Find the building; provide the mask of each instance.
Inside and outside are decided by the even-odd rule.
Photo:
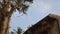
[[[60,34],[60,16],[54,15],[55,14],[50,14],[44,18],[40,21],[33,25],[24,32],[23,34]]]

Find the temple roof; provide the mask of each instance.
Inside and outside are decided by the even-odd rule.
[[[45,21],[50,22],[48,23],[52,23],[56,20],[59,20],[60,18],[60,16],[54,14],[50,14],[48,15],[41,20],[37,22],[37,23],[28,28],[23,34],[30,30],[35,31],[36,28],[37,30],[37,28],[42,26],[42,22]]]

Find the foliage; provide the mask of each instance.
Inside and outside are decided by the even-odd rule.
[[[0,30],[2,31],[0,33],[2,33],[2,32],[6,34],[8,34],[8,30],[9,28],[8,28],[9,27],[9,20],[10,20],[10,18],[14,12],[17,10],[20,14],[21,12],[23,13],[26,14],[26,12],[28,8],[30,3],[32,3],[33,0],[0,0],[0,21],[1,23],[0,24],[5,25],[5,26],[3,26],[2,27],[0,26]],[[7,18],[7,20],[5,18]],[[5,21],[6,21],[6,24]],[[20,30],[17,30],[20,31]],[[7,28],[5,29],[5,28]],[[4,29],[2,30],[2,29]],[[8,18],[7,17],[8,17]],[[6,26],[6,27],[5,27]],[[4,32],[3,31],[4,31]],[[6,31],[6,32],[5,32]]]
[[[18,28],[16,32],[18,33],[16,34],[21,34],[22,33],[22,29],[20,28]]]
[[[13,30],[11,33],[12,34],[14,34]]]
[[[21,34],[22,32],[22,30],[19,26],[16,31],[14,28],[14,30],[15,32],[12,31],[11,34]]]
[[[5,15],[7,12],[7,15],[12,14],[13,14],[13,11],[14,13],[17,9],[19,13],[22,12],[26,14],[26,12],[27,8],[28,10],[29,4],[33,2],[33,0],[2,0],[4,1],[0,2],[0,12],[2,10],[3,12],[3,9],[5,13],[6,11]]]

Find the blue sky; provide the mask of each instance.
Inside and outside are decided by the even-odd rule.
[[[10,31],[13,31],[13,29],[17,29],[17,27],[21,27],[23,30],[24,32],[27,28],[28,27],[34,24],[42,19],[50,13],[51,13],[55,14],[60,15],[60,0],[34,0],[33,3],[33,5],[32,3],[27,11],[27,15],[23,14],[20,14],[17,12],[14,13],[11,18],[10,25],[11,29],[10,27]]]

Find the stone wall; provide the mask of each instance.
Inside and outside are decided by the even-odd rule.
[[[59,30],[60,26],[60,16],[54,15],[55,14],[50,14],[44,18],[40,21],[35,24],[31,27],[26,30],[23,34],[60,34],[59,32],[60,32]]]

